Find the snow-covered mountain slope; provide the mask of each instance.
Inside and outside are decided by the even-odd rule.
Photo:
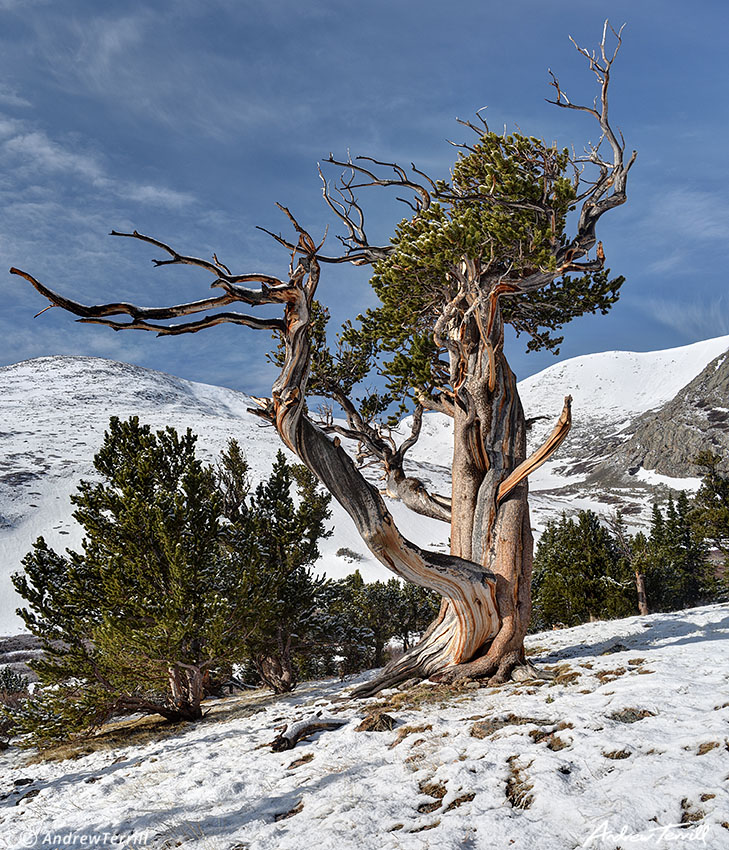
[[[18,602],[8,578],[40,534],[57,550],[80,545],[80,530],[71,517],[70,497],[82,477],[93,477],[92,460],[112,414],[124,419],[133,414],[158,429],[170,424],[180,430],[190,427],[199,437],[200,454],[212,462],[231,436],[239,441],[251,463],[253,484],[266,477],[281,443],[276,433],[248,410],[252,401],[244,394],[224,388],[186,381],[166,374],[118,362],[82,357],[46,357],[0,368],[0,634],[16,631],[21,624],[14,612]],[[530,433],[530,443],[537,446],[551,430],[567,393],[573,395],[573,430],[558,454],[531,477],[533,523],[537,531],[558,513],[588,507],[608,511],[618,505],[637,516],[649,506],[655,482],[689,487],[692,482],[636,476],[629,484],[609,477],[597,481],[589,476],[615,445],[628,438],[622,432],[636,417],[669,401],[711,361],[729,347],[729,336],[666,351],[645,353],[613,352],[583,356],[559,363],[519,383],[527,417],[538,418]],[[322,542],[319,569],[336,578],[358,567],[369,580],[390,575],[365,549],[345,511],[332,504],[334,536]],[[434,414],[426,416],[421,438],[409,456],[414,471],[440,493],[450,491],[451,421]],[[405,534],[422,546],[446,549],[449,529],[440,522],[419,517],[393,502],[392,511]],[[337,553],[340,549],[352,550],[361,561]]]
[[[619,506],[637,525],[645,518],[657,485],[677,489],[697,487],[698,479],[673,478],[643,470],[628,479],[627,468],[596,474],[606,459],[631,435],[633,423],[646,414],[667,404],[713,360],[729,349],[729,335],[658,352],[628,352],[614,351],[582,356],[560,362],[520,382],[518,386],[527,418],[534,420],[528,439],[530,451],[540,445],[550,433],[561,410],[565,395],[572,395],[573,424],[569,436],[556,454],[530,477],[532,523],[538,533],[549,520],[566,510],[568,514],[587,507],[607,514]],[[420,440],[408,455],[412,470],[437,488],[439,482],[446,480],[451,459],[451,421],[442,414],[431,414],[425,419]],[[404,421],[403,435],[409,423]]]
[[[199,455],[213,463],[231,436],[238,440],[251,466],[250,476],[254,486],[269,475],[277,452],[283,449],[292,461],[295,457],[285,450],[276,432],[247,410],[255,406],[247,395],[232,390],[183,380],[166,374],[118,362],[94,358],[65,356],[40,358],[0,368],[0,634],[16,633],[23,625],[14,612],[20,601],[11,585],[10,575],[20,569],[21,560],[41,534],[56,551],[80,547],[81,529],[73,519],[69,496],[75,492],[80,479],[95,477],[92,461],[112,414],[123,419],[136,415],[156,429],[170,425],[181,431],[189,427],[198,437]],[[392,577],[366,550],[348,515],[333,501],[331,523],[336,533],[319,543],[322,556],[317,568],[336,579],[358,568],[367,580]],[[432,548],[446,548],[448,531],[442,523],[413,515],[397,503],[391,509],[413,540]],[[361,560],[335,554],[343,547],[357,554]]]
[[[729,606],[717,605],[692,610],[590,624],[529,637],[526,649],[537,665],[558,674],[555,680],[451,691],[431,684],[365,702],[339,702],[343,687],[339,682],[307,683],[287,698],[258,694],[207,702],[207,718],[178,732],[63,761],[30,764],[16,748],[0,754],[0,848],[81,846],[104,842],[105,833],[119,846],[190,850],[298,850],[312,846],[326,850],[460,850],[466,848],[545,850],[690,847],[718,850],[729,846],[729,795],[727,785],[727,725],[729,717]],[[288,752],[274,753],[268,745],[282,726],[317,712],[346,722],[340,729],[316,734]],[[379,706],[397,721],[392,732],[357,732],[361,719]]]

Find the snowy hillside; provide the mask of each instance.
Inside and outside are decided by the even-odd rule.
[[[716,605],[693,610],[597,623],[532,636],[527,643],[532,660],[555,678],[491,688],[471,684],[455,690],[427,683],[405,692],[389,692],[366,702],[343,702],[340,682],[310,683],[284,699],[261,693],[207,702],[210,712],[201,723],[149,736],[62,762],[30,763],[14,748],[0,755],[0,848],[55,847],[103,842],[105,832],[119,846],[193,850],[295,850],[314,846],[326,850],[455,850],[459,848],[546,850],[690,847],[720,850],[729,846],[729,606]],[[318,733],[289,752],[273,753],[269,744],[282,726],[316,712],[345,721],[340,730]],[[396,721],[392,731],[357,731],[363,718],[379,707]]]
[[[170,424],[180,430],[190,427],[198,436],[201,453],[212,462],[231,436],[240,442],[251,464],[254,484],[267,475],[281,443],[275,432],[247,410],[253,404],[244,394],[117,362],[85,357],[46,357],[0,368],[0,634],[15,632],[21,624],[13,612],[18,603],[8,579],[39,534],[60,551],[80,545],[80,530],[72,519],[69,498],[80,478],[94,475],[91,463],[111,415],[125,418],[134,414],[157,429]],[[527,417],[540,417],[530,432],[530,443],[537,445],[550,432],[566,394],[573,395],[573,430],[558,454],[531,477],[532,522],[537,531],[562,511],[590,507],[607,512],[618,504],[638,518],[651,502],[651,485],[663,481],[679,487],[694,484],[644,475],[627,488],[615,481],[591,482],[585,457],[598,458],[626,438],[619,433],[637,416],[670,400],[713,359],[729,347],[729,336],[666,351],[645,353],[609,352],[562,361],[519,384]],[[337,578],[358,567],[369,580],[390,575],[366,550],[344,510],[333,504],[334,536],[322,542],[319,569]],[[450,421],[438,414],[426,416],[421,439],[409,455],[414,471],[439,492],[448,493],[451,454]],[[391,507],[405,534],[422,546],[446,549],[449,529],[440,522],[418,517],[394,502]],[[336,555],[341,548],[352,550],[361,561]]]
[[[86,357],[45,357],[0,368],[0,635],[16,633],[23,625],[14,612],[19,602],[10,582],[10,575],[20,569],[20,562],[39,535],[58,551],[81,546],[81,529],[72,518],[69,496],[76,491],[78,480],[95,476],[92,463],[112,414],[124,419],[134,414],[156,429],[170,425],[181,431],[189,427],[198,437],[199,454],[212,463],[231,437],[237,438],[250,464],[253,485],[269,475],[277,452],[284,447],[275,431],[247,410],[255,406],[245,394],[223,388],[187,381],[166,374],[118,362]],[[319,569],[336,579],[358,567],[367,580],[392,577],[365,549],[349,517],[336,503],[332,503],[333,537],[321,541]],[[391,507],[396,518],[407,519],[407,533],[424,546],[446,547],[448,530],[442,523],[413,515],[397,504]],[[335,554],[342,547],[361,554],[361,560],[353,561]]]
[[[614,351],[582,356],[560,362],[518,384],[526,416],[536,420],[529,433],[530,451],[541,444],[551,431],[561,410],[565,395],[572,395],[573,424],[568,438],[556,454],[530,477],[530,501],[533,525],[538,533],[547,521],[565,511],[570,513],[587,507],[607,514],[619,505],[634,524],[645,518],[653,497],[653,486],[663,485],[678,489],[698,486],[697,479],[673,479],[643,470],[629,483],[616,477],[596,481],[590,474],[620,443],[628,439],[632,423],[642,414],[665,405],[714,359],[729,349],[729,335],[663,351],[639,353]],[[431,414],[425,419],[420,440],[408,455],[414,471],[435,488],[447,477],[450,460],[451,421],[442,414]]]

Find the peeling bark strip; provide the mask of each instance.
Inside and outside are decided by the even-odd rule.
[[[542,165],[543,201],[500,195],[496,185],[471,197],[447,183],[435,182],[419,170],[363,157],[339,161],[330,155],[328,162],[345,170],[332,190],[322,174],[324,200],[347,229],[342,256],[327,256],[286,207],[280,207],[296,233],[294,241],[266,231],[291,252],[288,280],[257,273],[233,274],[223,262],[185,256],[163,242],[137,232],[111,234],[148,243],[168,255],[157,266],[192,265],[212,276],[216,296],[166,307],[141,307],[125,302],[88,306],[64,297],[16,267],[9,270],[27,281],[51,303],[79,317],[78,321],[169,335],[197,332],[226,322],[279,333],[285,352],[270,399],[253,399],[261,408],[254,412],[274,425],[283,440],[349,513],[368,548],[386,567],[405,580],[438,591],[444,598],[439,615],[418,644],[353,693],[362,697],[414,677],[430,676],[449,681],[466,676],[489,677],[492,682],[530,674],[522,645],[530,618],[533,545],[528,506],[528,475],[553,454],[569,432],[571,412],[569,395],[555,429],[543,446],[526,459],[526,422],[514,376],[504,355],[504,323],[500,299],[519,297],[526,313],[535,306],[522,297],[551,285],[565,274],[603,271],[605,256],[594,230],[602,214],[626,202],[627,177],[636,153],[626,159],[623,137],[614,133],[608,119],[608,90],[611,68],[621,44],[621,33],[613,31],[617,44],[611,56],[606,51],[607,21],[598,52],[577,47],[597,79],[600,93],[593,106],[573,105],[553,75],[557,107],[589,113],[601,127],[601,141],[572,161],[578,222],[573,238],[554,231],[555,207],[550,203],[547,159]],[[361,413],[339,384],[329,397],[345,411],[347,426],[310,420],[305,401],[311,363],[312,307],[322,264],[372,265],[394,255],[395,245],[371,246],[364,230],[364,215],[353,190],[367,186],[395,187],[410,193],[413,201],[404,200],[417,215],[438,202],[445,205],[467,203],[551,217],[553,237],[547,261],[525,266],[483,255],[451,258],[444,272],[442,303],[434,296],[432,335],[438,353],[432,386],[417,388],[411,435],[397,446],[390,432]],[[425,550],[399,532],[381,496],[342,448],[340,435],[356,441],[368,457],[381,463],[388,491],[418,513],[451,523],[451,552],[447,555]],[[454,442],[451,495],[430,494],[422,482],[405,474],[404,455],[418,440],[424,409],[438,410],[453,418]],[[284,317],[267,318],[231,311],[213,312],[239,301],[250,307],[280,305]],[[581,178],[581,169],[588,164],[598,169],[595,181]],[[493,136],[487,128],[462,121],[482,137]],[[606,159],[600,149],[604,140],[613,155]],[[172,688],[182,688],[182,678],[176,677]],[[177,324],[172,320],[206,314]],[[586,258],[596,247],[596,259]]]

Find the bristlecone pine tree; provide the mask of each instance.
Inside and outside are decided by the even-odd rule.
[[[322,174],[325,201],[345,228],[342,254],[332,255],[282,206],[296,234],[293,239],[270,234],[291,253],[288,278],[253,272],[235,274],[214,255],[211,261],[183,255],[167,244],[137,232],[111,234],[146,242],[169,255],[156,265],[194,265],[208,272],[219,295],[159,309],[124,303],[85,306],[50,289],[27,273],[13,268],[51,302],[87,321],[119,329],[151,330],[163,335],[193,333],[227,321],[276,333],[281,340],[280,375],[258,411],[349,513],[368,548],[385,565],[404,580],[438,591],[445,599],[439,614],[421,641],[356,693],[363,696],[416,676],[453,680],[462,677],[487,677],[496,682],[528,672],[522,644],[529,620],[533,541],[528,513],[527,476],[558,448],[570,426],[569,396],[551,438],[527,459],[525,417],[504,350],[504,325],[530,337],[528,347],[556,349],[560,339],[552,333],[584,312],[606,312],[617,298],[621,279],[610,280],[595,229],[603,214],[625,203],[627,176],[636,155],[626,157],[623,136],[612,128],[608,113],[608,88],[621,37],[606,24],[596,52],[577,47],[597,79],[597,98],[589,107],[571,102],[553,74],[556,106],[584,112],[596,122],[601,142],[578,157],[532,136],[492,133],[484,121],[465,122],[476,138],[462,146],[449,179],[435,181],[418,169],[361,157],[338,160],[330,156],[325,167],[342,169],[333,185]],[[373,267],[372,284],[381,304],[344,330],[332,351],[325,343],[326,310],[314,300],[322,268],[344,263]],[[439,410],[453,418],[452,494],[435,494],[405,472],[405,455],[417,440],[425,410]],[[342,435],[358,442],[363,458],[382,464],[389,494],[416,511],[451,524],[451,553],[446,555],[424,549],[400,533],[381,495],[341,445]],[[390,245],[370,244],[356,190],[376,186],[410,194],[411,215],[399,224]],[[323,395],[345,412],[347,425],[312,416],[306,398]],[[385,418],[403,408],[413,411],[412,433],[397,446]],[[252,306],[281,305],[283,317],[269,318],[220,309],[237,302]],[[361,387],[373,368],[385,375],[386,387],[372,394]]]

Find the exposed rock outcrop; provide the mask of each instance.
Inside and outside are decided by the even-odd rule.
[[[729,351],[713,360],[670,401],[658,410],[645,412],[629,426],[630,438],[612,452],[606,465],[615,470],[622,469],[633,475],[640,467],[673,477],[699,477],[700,473],[693,460],[701,450],[709,450],[729,458]]]

